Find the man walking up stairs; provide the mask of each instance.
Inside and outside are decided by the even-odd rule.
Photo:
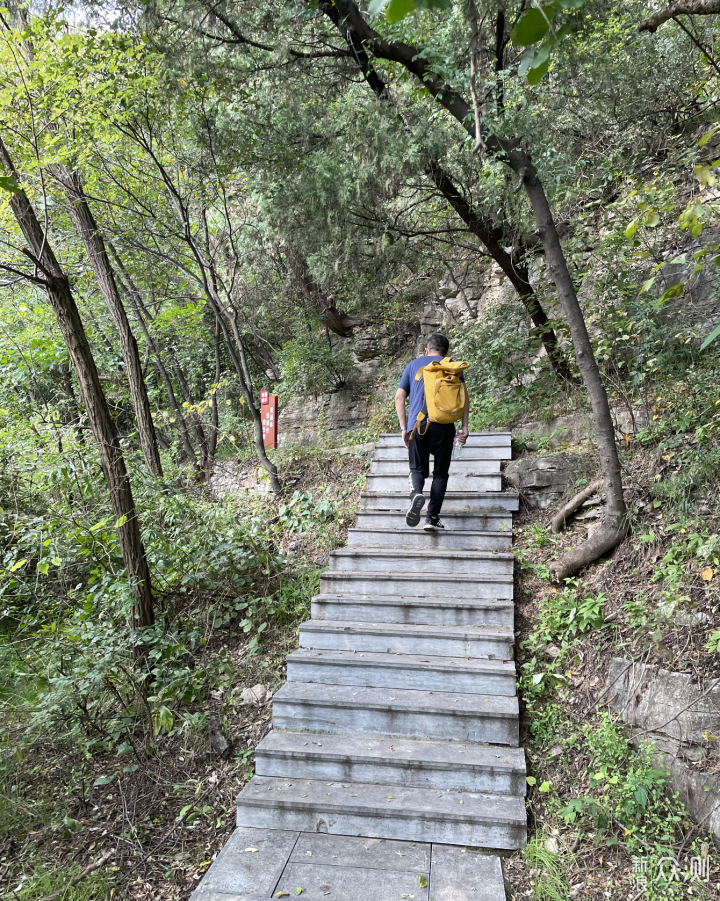
[[[473,433],[449,476],[443,508],[446,530],[426,532],[407,528],[407,452],[399,434],[380,436],[355,527],[349,531],[347,547],[333,552],[309,621],[300,626],[300,647],[287,658],[287,680],[273,699],[273,728],[256,749],[256,774],[237,797],[237,829],[193,895],[193,901],[254,901],[300,894],[308,901],[392,901],[400,897],[428,901],[505,901],[500,858],[487,851],[521,849],[526,843],[525,762],[518,740],[518,713],[514,661],[512,514],[518,507],[517,495],[501,491],[500,462],[510,457],[510,434]]]

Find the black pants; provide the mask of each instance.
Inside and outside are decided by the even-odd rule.
[[[440,513],[447,487],[453,444],[456,432],[454,424],[444,424],[429,422],[426,431],[422,435],[416,430],[409,443],[409,462],[413,488],[412,496],[423,492],[425,481],[429,475],[429,456],[434,455],[434,466],[430,500],[427,513],[431,518],[437,518]]]

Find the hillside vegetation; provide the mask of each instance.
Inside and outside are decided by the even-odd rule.
[[[0,350],[0,887],[17,900],[187,899],[234,825],[234,796],[252,773],[253,750],[269,725],[270,701],[331,549],[342,544],[357,507],[374,438],[397,426],[390,398],[401,369],[434,330],[448,332],[454,357],[467,359],[472,429],[512,428],[518,461],[559,457],[569,473],[544,509],[525,490],[517,528],[520,691],[529,761],[530,848],[505,862],[516,898],[627,898],[638,892],[636,859],[711,857],[711,883],[692,884],[693,897],[715,897],[720,879],[720,741],[708,700],[708,729],[693,738],[632,720],[608,673],[641,666],[645,685],[668,671],[713,701],[720,667],[720,105],[717,4],[600,0],[461,0],[292,0],[21,4],[0,6]],[[281,447],[265,451],[260,421],[263,387],[280,397]],[[560,532],[549,524],[562,505],[597,479],[600,486]],[[682,898],[690,887],[650,882],[642,898]],[[692,778],[710,800],[704,814],[677,785]]]

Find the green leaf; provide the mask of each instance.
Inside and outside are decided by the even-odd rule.
[[[705,338],[700,348],[701,351],[706,349],[712,342],[720,336],[720,324]]]
[[[527,784],[531,786],[535,786],[536,784],[536,778],[532,776],[527,776],[526,779]]]
[[[419,879],[419,886],[422,887],[427,887],[428,885],[428,881],[424,874],[420,874]]]
[[[652,287],[656,279],[654,275],[653,277],[647,280],[641,287],[639,293],[648,293]]]
[[[47,575],[49,570],[49,564],[45,561],[38,563],[37,568],[38,572],[44,575]]]
[[[11,566],[10,568],[10,572],[15,572],[27,563],[27,559],[23,559],[19,561],[18,561]]]
[[[127,516],[123,515],[116,521],[115,526],[116,528],[120,528],[125,525],[127,521]]]
[[[528,48],[522,58],[518,70],[518,77],[524,77],[529,69],[534,65],[535,56],[537,51],[532,48]]]
[[[51,562],[54,566],[58,567],[62,565],[62,559],[59,557],[53,557],[52,559],[51,557]]]
[[[550,784],[548,781],[544,781],[539,787],[539,791],[545,793],[549,792],[550,790]]]
[[[530,69],[527,74],[528,83],[533,86],[540,82],[549,69],[549,59],[546,59],[544,63],[535,68]]]
[[[550,27],[549,23],[554,15],[554,11],[551,7],[547,6],[542,9],[535,8],[528,10],[521,18],[511,33],[511,40],[516,44],[527,46],[538,42],[546,35]]]
[[[22,189],[13,177],[0,176],[0,189],[7,191],[14,194],[22,194]]]
[[[659,215],[656,210],[650,209],[645,214],[645,225],[652,228],[656,227],[660,223],[660,219]]]
[[[681,284],[676,284],[669,287],[661,296],[655,304],[656,308],[658,308],[663,305],[668,301],[679,297],[683,292],[684,286]]]
[[[93,784],[95,786],[104,786],[110,784],[116,777],[117,773],[113,773],[111,774],[102,774],[96,778]]]
[[[717,131],[717,126],[713,128],[699,139],[698,143],[698,147],[703,148],[713,137]]]
[[[625,237],[630,238],[634,236],[637,231],[638,227],[638,218],[634,218],[628,225],[625,230]]]
[[[303,889],[299,886],[296,886],[296,895],[298,895],[302,894]]]
[[[391,0],[386,10],[386,17],[391,24],[400,21],[408,15],[416,10],[416,6],[414,0]]]

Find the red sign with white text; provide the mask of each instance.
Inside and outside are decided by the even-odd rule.
[[[265,389],[261,393],[261,416],[264,445],[267,448],[277,448],[277,397],[268,393]]]

